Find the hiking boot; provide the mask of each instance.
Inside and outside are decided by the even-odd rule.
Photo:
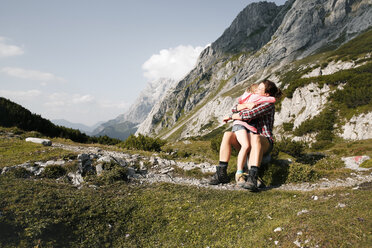
[[[237,184],[237,186],[242,187],[243,187],[244,183],[245,184],[247,177],[248,174],[246,173],[240,173],[235,175],[235,179]]]
[[[248,175],[247,178],[246,182],[244,183],[243,188],[250,190],[252,192],[256,192],[258,191],[257,182],[257,172],[255,171],[250,170]]]
[[[221,183],[228,183],[229,181],[229,179],[227,173],[227,166],[216,166],[216,173],[209,179],[208,184],[213,185],[217,185]]]

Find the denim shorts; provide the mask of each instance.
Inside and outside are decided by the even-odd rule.
[[[247,129],[247,128],[242,125],[238,124],[234,124],[236,125],[233,125],[232,130],[232,132],[236,132],[240,130],[244,130],[248,132],[247,133],[251,132],[251,131]]]

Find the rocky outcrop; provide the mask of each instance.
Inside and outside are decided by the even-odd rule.
[[[357,140],[372,139],[372,112],[369,112],[369,113],[357,115],[352,117],[343,127],[342,125],[342,132],[340,135],[341,138],[352,140]]]
[[[282,102],[281,109],[275,113],[275,126],[281,125],[284,123],[293,122],[295,128],[299,126],[302,122],[315,116],[319,114],[322,110],[324,106],[328,101],[328,98],[331,92],[329,85],[325,85],[321,88],[317,85],[319,84],[311,83],[304,87],[297,88],[293,94],[293,98],[285,98]]]
[[[52,143],[49,139],[45,139],[37,138],[29,137],[25,139],[28,143],[29,142],[41,144],[45,146],[51,146],[52,144]]]
[[[136,132],[164,137],[177,133],[178,139],[198,131],[204,127],[209,126],[210,120],[220,120],[226,113],[228,102],[234,104],[234,99],[227,92],[240,87],[244,89],[248,84],[273,75],[289,63],[314,53],[321,48],[328,45],[338,46],[361,33],[372,25],[372,3],[368,0],[358,0],[354,1],[340,0],[315,0],[299,1],[289,1],[283,6],[275,6],[271,3],[255,3],[250,5],[240,13],[223,35],[203,51],[199,57],[197,66],[168,94],[153,108],[146,119]],[[306,107],[302,113],[301,108],[296,110],[296,114],[302,114],[299,120],[296,120],[296,126],[305,118],[319,112],[322,106],[312,104],[310,108]],[[317,89],[319,101],[324,103],[325,99]],[[214,123],[214,127],[220,125]]]
[[[106,135],[110,137],[124,140],[131,134],[135,133],[137,129],[137,125],[142,122],[143,122],[155,104],[157,102],[162,98],[167,91],[174,86],[175,82],[173,79],[166,78],[162,78],[148,83],[145,88],[140,94],[136,100],[127,111],[123,114],[114,119],[102,124],[93,131],[93,135],[101,136]]]

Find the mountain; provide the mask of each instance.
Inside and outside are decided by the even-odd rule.
[[[131,134],[135,133],[138,127],[138,124],[142,122],[147,116],[156,102],[163,97],[167,90],[174,86],[175,81],[173,79],[165,78],[160,78],[160,79],[148,82],[145,88],[138,97],[128,110],[128,111],[120,115],[116,118],[107,122],[103,123],[97,127],[93,130],[92,134],[96,136],[106,135],[110,137],[124,140]]]
[[[200,54],[196,67],[169,92],[161,101],[157,102],[147,117],[138,128],[137,133],[173,139],[204,135],[223,125],[222,117],[231,111],[237,97],[242,94],[248,85],[267,78],[275,82],[284,90],[285,98],[278,105],[277,115],[281,114],[281,103],[286,104],[287,100],[292,99],[295,90],[304,90],[312,81],[321,88],[325,83],[316,83],[321,79],[302,79],[301,77],[314,70],[315,78],[323,76],[316,73],[318,69],[328,70],[331,76],[347,68],[346,63],[355,63],[348,69],[353,70],[370,61],[370,54],[372,50],[369,30],[372,26],[372,5],[370,0],[357,0],[353,1],[343,0],[336,1],[332,0],[290,0],[281,6],[266,2],[252,3],[242,10],[221,36]],[[370,101],[354,110],[344,106],[334,111],[341,113],[335,123],[342,129],[341,123],[348,121],[355,113],[355,119],[361,114],[368,114],[370,110]],[[321,98],[323,102],[314,105],[313,113],[307,108],[306,113],[301,120],[303,122],[320,114],[331,100]],[[300,122],[293,123],[297,116],[302,114],[301,109],[305,108],[302,104],[299,111],[291,116],[283,117],[280,122],[275,122],[276,126],[288,125],[294,128],[300,127]],[[319,94],[328,94],[330,98],[336,93],[342,96],[341,88],[336,91],[333,86],[338,84],[330,79],[330,86],[323,89]],[[356,71],[348,71],[350,83],[356,75]],[[361,46],[353,46],[353,42],[359,42]],[[368,84],[368,80],[364,78],[363,85]],[[363,73],[368,74],[368,67]],[[356,41],[352,39],[363,36]],[[345,88],[350,89],[347,82]],[[354,87],[361,87],[358,83]]]
[[[58,137],[67,138],[77,142],[85,143],[90,141],[90,137],[83,133],[78,130],[73,129],[55,125],[50,121],[44,118],[39,115],[31,113],[30,111],[20,105],[0,96],[0,126],[7,127],[17,127],[23,130],[28,131],[36,131],[46,136],[51,137]]]
[[[99,122],[93,125],[94,126],[89,126],[79,123],[73,123],[63,119],[57,119],[53,120],[50,120],[55,124],[60,126],[64,126],[66,127],[80,130],[80,131],[85,133],[89,135],[93,130],[103,123],[104,122]]]

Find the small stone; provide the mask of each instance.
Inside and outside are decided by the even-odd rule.
[[[346,204],[341,203],[337,203],[339,204],[335,207],[338,208],[342,208],[346,207]]]
[[[125,237],[125,238],[129,238],[130,236],[130,234],[126,234]]]
[[[280,227],[276,227],[278,228],[274,229],[274,232],[281,232],[282,230],[282,228]]]
[[[301,247],[301,243],[297,240],[293,242],[297,247]]]
[[[351,189],[355,190],[358,190],[359,188],[359,186],[357,186]]]
[[[308,210],[305,209],[301,210],[301,211],[297,213],[297,217],[298,216],[302,214],[307,213],[310,211]]]
[[[303,232],[301,231],[297,233],[298,236],[303,235]]]
[[[274,244],[277,245],[278,245],[279,241],[274,241]]]
[[[312,199],[316,201],[318,200],[318,196],[312,196]]]
[[[271,220],[274,219],[269,215],[267,215],[267,218]]]

